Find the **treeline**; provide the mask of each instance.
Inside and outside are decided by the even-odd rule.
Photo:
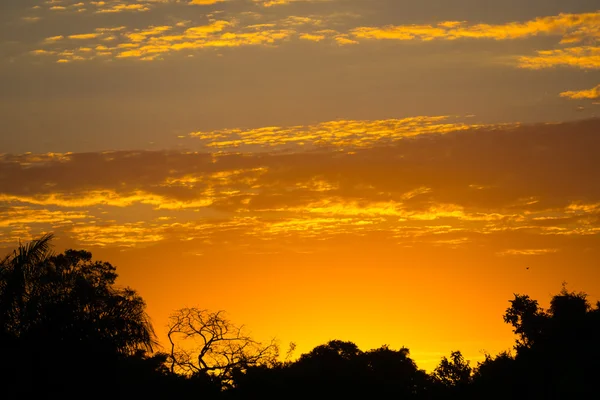
[[[106,398],[271,399],[293,398],[446,399],[562,399],[597,398],[600,394],[600,302],[592,307],[584,294],[563,290],[553,297],[547,311],[526,295],[514,295],[504,315],[504,321],[514,328],[516,339],[513,351],[486,357],[485,361],[472,365],[458,350],[443,358],[431,374],[419,369],[406,348],[392,349],[386,346],[363,352],[353,343],[335,340],[319,346],[293,360],[294,344],[283,356],[276,342],[260,343],[226,318],[223,313],[193,308],[177,309],[170,318],[167,345],[158,353],[154,331],[146,313],[144,301],[134,290],[115,286],[116,272],[112,264],[93,260],[90,252],[69,250],[57,255],[51,253],[51,234],[40,239],[19,247],[0,261],[0,399],[15,399],[41,397],[52,399]]]

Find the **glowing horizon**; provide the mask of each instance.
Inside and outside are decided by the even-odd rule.
[[[599,300],[600,196],[597,181],[600,122],[600,10],[592,0],[565,3],[536,0],[529,2],[445,1],[359,0],[138,0],[29,0],[0,4],[0,116],[4,122],[0,142],[0,252],[50,231],[56,234],[56,249],[81,248],[117,266],[121,284],[135,288],[145,300],[161,341],[168,314],[185,306],[227,311],[234,322],[247,325],[260,339],[279,338],[283,349],[292,340],[301,354],[331,339],[352,340],[363,349],[407,346],[420,367],[431,370],[443,356],[460,349],[473,363],[512,346],[513,334],[501,318],[513,293],[525,293],[545,303],[564,283]]]

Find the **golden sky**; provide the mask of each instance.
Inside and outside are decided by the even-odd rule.
[[[259,338],[278,337],[283,347],[293,340],[301,353],[332,339],[354,340],[361,348],[408,346],[420,367],[429,369],[452,350],[461,350],[472,361],[511,347],[512,334],[501,318],[513,293],[526,293],[546,303],[565,280],[572,289],[587,291],[593,300],[600,298],[600,156],[600,12],[596,1],[367,0],[2,0],[0,12],[0,250],[50,231],[57,233],[56,249],[83,248],[118,266],[122,284],[136,288],[146,300],[157,330],[162,336],[169,312],[187,306],[226,310],[233,321],[246,324]]]

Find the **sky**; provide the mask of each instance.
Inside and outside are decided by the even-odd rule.
[[[146,301],[158,335],[163,341],[169,313],[187,306],[226,311],[234,322],[246,325],[259,339],[278,338],[284,350],[292,340],[301,354],[331,339],[352,340],[365,350],[383,345],[408,347],[420,367],[431,370],[451,350],[461,350],[474,364],[486,354],[510,349],[515,338],[501,318],[514,293],[526,293],[546,304],[565,281],[570,289],[586,291],[592,300],[600,299],[600,156],[600,11],[596,0],[419,0],[3,0],[0,6],[0,249],[4,253],[17,244],[54,231],[56,252],[69,248],[86,249],[117,266],[121,284],[136,288]]]

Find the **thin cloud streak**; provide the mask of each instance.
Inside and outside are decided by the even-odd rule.
[[[296,144],[295,151],[238,153],[150,152],[65,153],[6,155],[1,156],[0,205],[6,210],[0,223],[2,243],[15,239],[14,225],[26,225],[30,235],[53,228],[85,245],[136,247],[164,241],[208,241],[212,243],[236,243],[241,247],[277,240],[291,241],[322,240],[348,235],[358,237],[377,237],[403,245],[424,244],[454,248],[482,241],[488,243],[492,237],[528,238],[532,248],[547,239],[596,237],[600,232],[600,193],[595,182],[598,120],[555,125],[468,127],[451,132],[421,130],[424,119],[402,120],[414,130],[415,135],[404,133],[391,141],[385,131],[377,145],[363,146],[361,142],[351,151],[330,146],[308,151]],[[269,129],[266,143],[285,142],[291,136],[287,130]],[[34,222],[30,217],[37,211],[41,218]],[[342,123],[338,126],[354,128],[358,125]],[[367,126],[372,130],[380,124],[375,121]],[[433,118],[424,122],[439,123],[440,119]],[[16,182],[29,182],[26,189]],[[142,215],[153,215],[146,221]],[[220,140],[216,131],[213,139]]]

